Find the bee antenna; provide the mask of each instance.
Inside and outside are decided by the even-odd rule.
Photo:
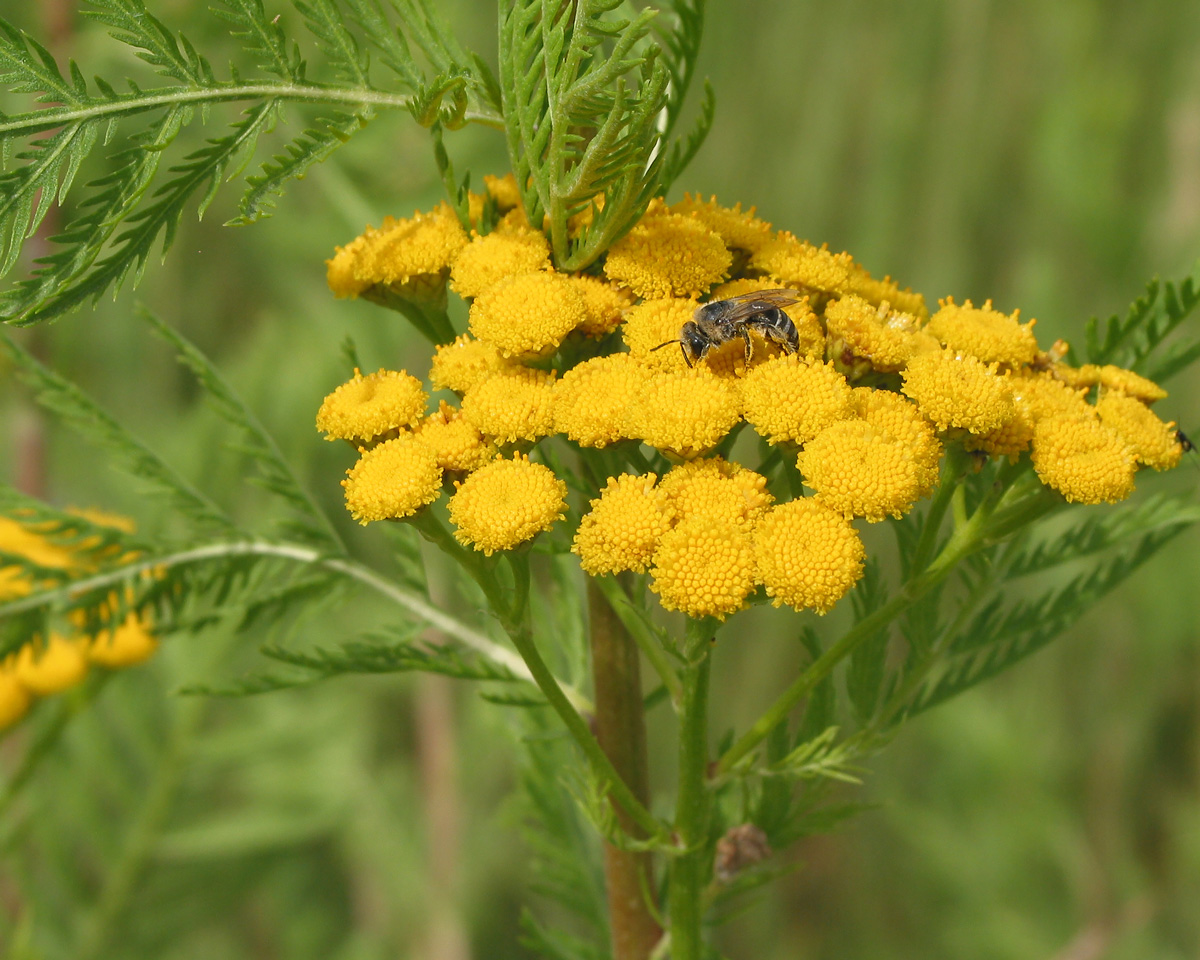
[[[649,352],[654,352],[658,350],[668,346],[672,344],[682,343],[682,340],[678,339],[674,339],[665,342],[651,349]]]

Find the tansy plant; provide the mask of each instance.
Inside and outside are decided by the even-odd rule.
[[[0,553],[0,724],[15,725],[32,701],[83,679],[88,662],[123,667],[207,616],[263,624],[302,604],[372,590],[395,606],[383,632],[339,646],[263,648],[286,669],[251,676],[222,692],[247,695],[359,672],[431,671],[482,683],[493,700],[524,712],[541,773],[531,810],[543,812],[552,793],[603,839],[603,901],[571,881],[600,869],[563,819],[546,815],[547,892],[570,908],[561,933],[526,915],[527,944],[545,957],[691,960],[712,954],[704,931],[740,894],[774,876],[789,843],[836,820],[828,796],[909,719],[1035,653],[1198,517],[1195,507],[1159,496],[1129,500],[1137,483],[1178,465],[1188,443],[1166,416],[1164,381],[1200,356],[1200,341],[1179,336],[1200,297],[1193,283],[1153,284],[1125,317],[1090,325],[1081,344],[1038,343],[1034,322],[992,304],[925,297],[737,206],[667,192],[703,139],[714,107],[708,91],[691,134],[677,135],[701,36],[703,0],[671,0],[658,10],[603,0],[499,0],[499,73],[462,48],[423,0],[294,0],[324,57],[320,78],[258,0],[226,0],[216,8],[250,56],[226,77],[136,0],[95,0],[87,11],[157,71],[157,86],[116,87],[63,67],[28,35],[2,25],[0,71],[13,92],[36,95],[38,108],[0,118],[13,166],[1,182],[5,268],[57,197],[84,195],[33,273],[4,294],[3,311],[14,325],[50,319],[136,275],[192,202],[202,210],[285,109],[314,104],[322,116],[249,179],[239,222],[262,217],[284,184],[333,152],[380,112],[400,108],[429,130],[448,198],[432,210],[382,221],[332,251],[325,268],[331,293],[395,311],[430,343],[427,366],[364,371],[348,347],[348,377],[314,413],[321,434],[346,446],[345,505],[352,518],[385,534],[404,575],[397,580],[356,558],[339,525],[301,487],[273,441],[200,351],[154,320],[198,377],[292,520],[273,535],[239,525],[76,389],[9,340],[7,355],[38,397],[161,495],[177,518],[175,540],[141,542],[129,527],[5,491]],[[759,642],[740,628],[742,610],[765,603],[788,610],[809,659],[747,726],[714,739],[708,721],[709,679],[725,645]],[[701,305],[765,291],[789,292],[776,337],[737,322],[695,358],[677,342]],[[444,135],[471,122],[504,136],[512,172],[459,177]],[[459,591],[492,614],[482,627],[431,598],[416,534],[448,556]],[[174,165],[162,161],[180,131],[226,100],[247,104],[235,125]],[[647,766],[646,723],[678,718],[676,786],[670,797]],[[78,189],[72,181],[84,155],[108,149],[113,172]],[[1080,571],[1031,596],[1012,589],[1070,563]],[[547,768],[544,731],[554,723],[573,743]],[[829,636],[821,616],[848,604],[847,630]],[[895,547],[864,532],[890,525]]]

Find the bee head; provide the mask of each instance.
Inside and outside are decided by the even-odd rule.
[[[679,339],[667,341],[652,348],[651,353],[672,344],[679,343],[685,360],[690,368],[705,356],[712,344],[711,340],[694,321],[688,321],[681,327],[681,334]]]

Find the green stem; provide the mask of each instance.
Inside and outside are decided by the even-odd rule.
[[[632,609],[629,598],[618,577],[603,576],[589,579],[589,585],[593,584],[605,597],[609,605],[652,666],[669,695],[673,706],[678,710],[682,693],[682,684],[657,638],[642,619]]]
[[[922,570],[930,560],[937,543],[937,537],[954,492],[961,485],[966,459],[964,451],[956,445],[948,447],[938,489],[926,515],[920,538],[912,559],[911,570],[916,571]]]
[[[688,628],[689,639],[697,638],[704,645],[696,654],[696,659],[684,672],[680,717],[679,780],[675,822],[676,839],[682,850],[673,860],[670,868],[668,905],[671,943],[670,960],[699,960],[703,955],[702,918],[702,895],[711,871],[708,855],[708,840],[710,801],[707,782],[708,755],[707,744],[707,711],[710,665],[706,634],[712,635],[708,621],[691,621]]]

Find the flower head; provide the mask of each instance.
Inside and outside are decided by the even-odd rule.
[[[662,605],[666,610],[679,610],[692,617],[710,616],[722,619],[742,608],[755,583],[754,552],[750,535],[745,525],[703,515],[697,515],[684,520],[662,536],[654,556],[651,590],[658,594]]]
[[[940,302],[940,309],[929,321],[927,330],[951,350],[968,354],[986,363],[996,362],[1013,367],[1032,362],[1037,355],[1038,347],[1032,329],[1036,321],[1032,320],[1023,325],[1018,322],[1019,310],[1007,315],[993,309],[990,299],[982,308],[975,308],[969,300],[961,306],[954,303],[951,297]]]
[[[646,216],[609,250],[604,269],[606,276],[630,289],[640,298],[697,297],[726,277],[733,259],[719,236],[697,219],[670,213],[654,213]]]
[[[1015,400],[1027,406],[1034,421],[1053,415],[1065,415],[1081,417],[1095,417],[1095,410],[1086,400],[1086,388],[1078,388],[1070,386],[1050,373],[1023,373],[1011,377],[1009,381]]]
[[[483,180],[487,191],[495,201],[498,210],[502,213],[506,213],[510,210],[519,207],[521,202],[519,188],[514,175],[510,172],[502,177],[485,174]]]
[[[566,372],[554,386],[553,410],[554,430],[585,447],[603,447],[627,437],[627,411],[632,400],[649,379],[650,373],[629,354],[618,353],[584,361]]]
[[[426,445],[418,442],[408,433],[387,441],[363,453],[342,482],[347,506],[354,518],[364,525],[371,521],[409,517],[437,498],[441,488],[442,472],[434,452]]]
[[[695,516],[711,517],[751,526],[774,499],[766,490],[766,477],[718,457],[709,459],[696,459],[675,467],[666,474],[659,485],[659,493],[676,521]]]
[[[679,339],[683,325],[692,320],[699,303],[692,299],[667,298],[648,300],[630,309],[620,329],[622,337],[632,356],[649,368],[666,371],[685,371],[688,367],[680,349],[664,345],[671,341]]]
[[[764,244],[751,256],[750,265],[780,281],[780,286],[794,287],[828,293],[840,292],[846,289],[853,263],[848,253],[834,254],[826,246],[818,247],[798,239],[790,232],[781,232],[773,239]]]
[[[111,669],[126,667],[145,661],[157,650],[159,643],[144,620],[135,613],[130,613],[123,622],[110,629],[99,632],[86,647],[86,656],[89,661]]]
[[[502,443],[536,440],[554,432],[554,378],[552,373],[530,368],[516,367],[487,378],[470,389],[462,399],[462,416],[485,436]]]
[[[379,283],[402,287],[426,282],[431,278],[438,278],[439,283],[455,258],[468,243],[468,238],[453,211],[444,203],[427,214],[416,212],[412,218],[396,220],[388,217],[379,231],[368,229],[363,235],[366,241],[359,249],[352,268],[353,276],[358,282],[373,285]]]
[[[853,401],[855,415],[867,423],[884,437],[903,446],[908,452],[919,473],[922,497],[938,484],[942,446],[933,427],[921,414],[917,406],[901,395],[882,389],[854,388]]]
[[[826,305],[824,313],[835,357],[847,352],[851,357],[866,359],[875,370],[882,372],[896,372],[902,369],[912,357],[924,349],[937,348],[938,344],[920,330],[918,319],[913,314],[893,312],[887,300],[877,307],[858,295],[847,295]]]
[[[786,604],[798,610],[809,608],[823,615],[855,584],[862,574],[864,549],[857,531],[841,514],[813,498],[803,498],[774,506],[760,521],[754,530],[754,549],[759,580],[776,606]]]
[[[477,427],[464,417],[461,412],[443,401],[438,412],[426,417],[418,426],[413,435],[416,441],[425,445],[434,453],[438,464],[444,471],[459,472],[470,472],[490,461],[495,456],[496,450],[494,445],[485,441]]]
[[[740,418],[740,406],[737,394],[733,387],[707,370],[699,368],[679,373],[659,373],[652,375],[638,393],[628,412],[627,427],[629,434],[662,451],[669,451],[685,458],[694,457],[712,448],[730,431]]]
[[[438,346],[435,351],[430,372],[430,380],[435,389],[449,389],[462,394],[492,375],[516,368],[517,363],[502,356],[494,345],[473,338],[465,334],[459,336],[451,343]]]
[[[30,693],[16,676],[14,658],[10,657],[0,662],[0,730],[3,730],[20,720],[28,711],[32,701]]]
[[[1133,491],[1136,460],[1133,452],[1119,434],[1095,419],[1056,415],[1040,419],[1036,425],[1032,450],[1032,461],[1037,474],[1044,484],[1062,493],[1068,501],[1087,503],[1114,502],[1124,499]]]
[[[539,272],[507,277],[491,285],[476,298],[470,307],[469,320],[471,332],[481,340],[492,344],[505,357],[539,356],[552,352],[571,330],[586,320],[586,305],[581,295],[568,277],[548,272]]]
[[[629,291],[592,276],[571,277],[571,282],[583,299],[585,307],[585,318],[579,326],[580,331],[588,336],[600,338],[612,332],[622,322],[625,312],[633,302]]]
[[[591,511],[582,518],[571,550],[579,556],[582,569],[594,576],[631,570],[643,573],[651,560],[661,538],[671,527],[660,496],[655,489],[656,474],[651,473],[644,476],[623,475],[610,479],[598,498],[590,501]]]
[[[842,420],[827,427],[808,443],[798,457],[797,465],[807,485],[816,491],[818,500],[847,517],[862,516],[870,522],[878,522],[890,515],[898,518],[907,513],[924,491],[927,481],[926,468],[915,459],[908,447],[862,420]]]
[[[726,247],[755,252],[771,239],[771,225],[755,216],[755,208],[742,212],[740,202],[731,208],[718,205],[714,196],[704,203],[698,195],[685,194],[684,199],[670,208],[673,213],[695,218],[711,231],[719,236]]]
[[[380,370],[364,377],[356,368],[354,377],[326,397],[317,415],[317,428],[325,434],[327,440],[347,439],[369,441],[391,430],[414,425],[423,416],[428,398],[419,380],[403,371]]]
[[[327,283],[334,296],[340,299],[357,297],[373,284],[369,279],[360,279],[357,274],[357,266],[370,242],[367,235],[361,235],[345,246],[336,246],[334,256],[326,261],[327,273]]]
[[[1183,451],[1176,434],[1174,422],[1165,423],[1141,401],[1114,390],[1107,390],[1102,393],[1095,408],[1102,423],[1116,432],[1131,448],[1138,461],[1157,470],[1170,469],[1178,465]]]
[[[450,273],[450,287],[461,296],[470,299],[477,297],[494,284],[508,277],[550,270],[549,246],[544,235],[538,230],[515,230],[507,233],[494,232],[483,236],[475,236],[454,261]]]
[[[904,382],[903,392],[917,403],[923,415],[943,430],[956,427],[981,435],[999,429],[1014,417],[1014,409],[1011,388],[1007,380],[997,374],[994,366],[989,366],[970,356],[958,356],[952,351],[921,354],[910,360],[903,374]]]
[[[902,288],[889,276],[885,276],[883,280],[874,279],[861,265],[854,263],[851,268],[847,284],[847,292],[857,295],[876,306],[880,306],[886,300],[894,310],[914,316],[920,320],[928,319],[929,313],[923,295],[914,292],[909,288]]]
[[[830,424],[852,414],[851,389],[844,376],[835,370],[832,364],[805,361],[796,356],[783,356],[768,361],[750,370],[740,382],[745,415],[757,432],[772,444],[783,442],[805,443]]]
[[[500,550],[508,550],[550,528],[565,512],[566,484],[556,478],[550,469],[523,456],[510,459],[498,458],[455,484],[456,490],[449,503],[450,518],[456,527],[455,536],[460,542],[488,555]]]
[[[1070,386],[1077,389],[1094,387],[1098,385],[1111,390],[1116,390],[1149,404],[1168,397],[1168,393],[1156,383],[1130,370],[1114,365],[1103,365],[1086,364],[1078,368],[1074,368],[1060,361],[1051,368],[1053,376]]]
[[[76,685],[84,679],[88,666],[84,642],[79,639],[68,639],[56,633],[51,633],[44,645],[34,642],[26,643],[17,654],[14,669],[16,678],[29,692],[39,696],[45,696],[57,693]]]

